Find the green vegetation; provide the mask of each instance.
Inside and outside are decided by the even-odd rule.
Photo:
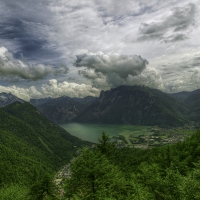
[[[157,200],[183,200],[200,199],[199,181],[200,173],[200,131],[198,131],[187,139],[184,142],[152,149],[146,150],[131,148],[125,148],[117,149],[109,142],[109,138],[104,132],[102,138],[96,148],[83,150],[81,154],[71,165],[72,174],[71,178],[65,180],[64,189],[65,187],[65,197],[75,200],[79,199],[84,200],[91,199],[100,200],[107,199],[118,200],[125,199],[144,200],[148,199]]]
[[[198,131],[183,142],[152,149],[146,150],[131,148],[116,148],[109,137],[103,131],[102,137],[96,147],[83,149],[78,157],[72,161],[70,168],[72,173],[70,178],[64,178],[59,186],[56,186],[53,181],[54,177],[47,175],[42,175],[38,176],[35,174],[31,184],[26,184],[14,183],[8,185],[1,182],[0,192],[1,198],[7,200],[11,199],[42,200],[62,200],[66,199],[77,200],[121,200],[125,199],[130,200],[144,200],[148,199],[157,200],[187,200],[194,199],[198,200],[200,197],[199,187],[200,167],[200,131]]]
[[[17,102],[0,109],[0,183],[0,195],[1,199],[29,199],[26,197],[21,198],[29,193],[30,188],[37,183],[49,174],[52,175],[62,166],[70,161],[75,156],[77,156],[78,149],[91,144],[91,143],[83,141],[71,135],[67,132],[47,119],[34,107],[28,103],[21,103]]]
[[[151,134],[150,129],[150,127],[146,126],[135,126],[135,130],[131,132],[127,131],[125,131],[119,134],[124,137],[128,144],[128,145],[132,145],[132,143],[130,139],[131,134],[132,135],[136,136],[143,135],[149,135]]]
[[[91,144],[72,136],[63,129],[52,123],[47,119],[36,109],[28,103],[14,103],[0,110],[0,196],[2,200],[64,200],[68,199],[73,200],[121,200],[125,199],[130,200],[144,200],[149,199],[154,200],[196,200],[200,199],[200,185],[199,181],[200,173],[200,130],[193,134],[187,131],[190,136],[185,141],[146,150],[126,147],[119,148],[104,131],[101,138],[96,146],[84,148],[83,147]],[[62,178],[60,185],[56,186],[54,180],[55,172],[67,163],[73,160],[70,166],[71,173]],[[177,127],[170,130],[169,134],[173,134],[177,132],[186,131],[186,129]],[[159,133],[168,129],[153,127],[154,135]],[[117,140],[125,141],[125,137],[121,135]]]
[[[25,186],[18,184],[8,184],[10,185],[1,186],[0,189],[0,196],[2,200],[27,200],[29,191],[29,188],[26,186]]]

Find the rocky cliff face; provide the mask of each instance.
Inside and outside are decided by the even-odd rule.
[[[56,123],[64,123],[69,122],[79,114],[89,105],[97,98],[93,97],[77,98],[64,97],[59,97],[61,98],[51,99],[52,98],[47,99],[35,100],[31,100],[32,104],[36,106],[47,118]]]
[[[0,107],[4,107],[8,105],[17,101],[22,103],[23,102],[25,101],[15,96],[10,93],[0,93]]]
[[[99,123],[122,124],[129,124],[152,125],[164,125],[162,124],[171,125],[178,125],[185,122],[183,114],[187,109],[179,102],[175,99],[164,93],[158,90],[152,89],[142,86],[121,86],[112,90],[108,91],[102,91],[99,98],[91,105],[74,119],[76,122],[89,123]]]
[[[47,103],[47,102],[52,100],[52,98],[48,97],[50,98],[33,99],[32,100],[31,98],[29,103],[36,107],[45,103]]]

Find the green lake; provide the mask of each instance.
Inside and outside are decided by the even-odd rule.
[[[149,129],[151,127],[146,126],[128,125],[100,124],[90,124],[72,123],[68,123],[66,124],[61,124],[60,126],[70,133],[70,134],[80,138],[83,140],[94,142],[98,142],[98,138],[101,138],[102,132],[105,131],[108,135],[113,136],[120,135],[118,134],[123,135],[126,137],[131,134],[134,134],[135,136],[142,135],[148,135],[150,134]]]

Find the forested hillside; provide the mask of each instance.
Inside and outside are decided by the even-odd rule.
[[[85,149],[76,161],[71,164],[72,176],[70,179],[66,179],[64,186],[66,192],[65,194],[65,198],[87,200],[91,199],[100,200],[106,199],[119,200],[127,199],[128,200],[144,200],[148,199],[155,200],[196,200],[200,199],[199,181],[200,171],[200,131],[198,131],[190,138],[189,138],[184,142],[147,150],[128,148],[116,149],[109,141],[109,137],[103,134],[102,139],[95,149]]]
[[[110,138],[104,133],[96,146],[92,148],[88,148],[92,144],[83,141],[71,135],[63,129],[51,122],[33,106],[28,103],[16,102],[0,109],[0,197],[4,199],[27,200],[64,200],[68,199],[77,200],[105,200],[122,200],[127,199],[144,200],[149,199],[154,200],[183,200],[200,199],[199,185],[200,167],[200,131],[198,131],[184,141],[173,145],[169,145],[145,150],[125,147],[121,148],[116,148],[115,143],[110,142]],[[158,90],[158,97],[155,97],[157,90],[150,94],[148,88],[144,88],[143,93],[149,97],[145,99],[138,98],[144,101],[149,98],[157,99],[161,98],[165,105],[165,109],[169,108],[179,113],[188,112],[187,109],[176,102],[172,103],[171,97],[161,96]],[[55,172],[70,161],[73,157],[78,157],[71,164],[70,169],[72,173],[70,178],[61,177],[63,180],[59,186],[55,185],[54,178]],[[188,103],[191,107],[198,104],[198,97],[194,96]],[[140,95],[141,91],[134,90],[136,100]],[[130,96],[129,91],[125,91],[126,95]]]
[[[1,151],[0,158],[0,184],[15,183],[28,183],[33,182],[36,177],[48,172],[52,173],[59,169],[61,166],[70,161],[70,159],[77,155],[77,150],[85,145],[89,145],[89,142],[85,142],[71,135],[67,132],[47,119],[34,107],[28,103],[22,103],[16,102],[6,107],[0,109],[0,147]]]
[[[194,199],[198,200],[200,197],[199,187],[200,165],[200,131],[198,131],[181,143],[145,150],[125,147],[123,148],[116,148],[115,143],[110,142],[110,138],[104,132],[96,147],[83,149],[77,154],[72,145],[76,144],[78,148],[90,143],[85,143],[69,135],[41,115],[34,107],[27,103],[15,103],[0,110],[0,117],[1,121],[0,125],[1,149],[1,170],[0,179],[1,183],[0,194],[3,199],[28,200],[38,200],[42,199],[51,200],[64,200],[68,199],[77,200],[102,200],[106,199],[113,200],[139,200],[143,199],[160,200],[189,200]],[[53,174],[54,170],[64,164],[64,160],[59,159],[65,156],[65,162],[78,154],[78,158],[71,163],[70,169],[72,173],[70,178],[63,177],[61,184],[57,187],[54,183],[54,177],[47,174]],[[27,114],[34,111],[33,116],[36,117],[31,124],[31,117]],[[45,130],[49,131],[54,128],[54,132],[45,134]],[[40,126],[44,128],[44,132],[39,130]],[[58,150],[65,144],[65,148],[63,147],[61,152]],[[47,139],[49,138],[53,139],[53,143]],[[69,136],[69,141],[64,140]],[[48,125],[44,123],[48,121]],[[35,129],[36,123],[38,127]]]

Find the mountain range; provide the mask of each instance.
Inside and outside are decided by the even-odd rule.
[[[187,111],[187,109],[185,105],[167,94],[155,89],[151,89],[147,87],[143,86],[121,86],[107,91],[102,91],[98,99],[91,105],[75,118],[74,121],[78,122],[89,123],[99,123],[122,124],[128,124],[151,125],[179,125],[187,122],[184,116]]]
[[[188,91],[184,91],[170,94],[171,96],[183,102],[185,102],[188,97],[195,94],[200,94],[200,89],[195,90],[190,92]]]
[[[16,194],[16,190],[20,195],[19,199],[39,199],[37,193],[43,192],[40,200],[46,193],[47,189],[53,186],[51,181],[55,179],[55,172],[68,163],[79,154],[82,147],[90,147],[92,143],[84,141],[71,135],[65,130],[51,121],[72,121],[84,123],[97,123],[155,125],[177,126],[185,123],[190,120],[200,121],[200,93],[190,93],[185,99],[179,100],[179,95],[175,98],[172,94],[167,94],[158,90],[142,86],[122,86],[106,91],[102,91],[99,98],[88,97],[84,98],[76,98],[62,97],[55,99],[50,98],[34,100],[30,100],[35,106],[18,98],[11,94],[0,94],[0,105],[2,105],[0,111],[0,196],[5,195],[2,199],[16,199]],[[132,148],[127,148],[115,149],[114,156],[110,156],[110,163],[114,163],[122,172],[127,172],[127,174],[135,173],[135,170],[146,169],[150,166],[154,167],[160,165],[158,168],[166,172],[166,166],[177,166],[175,171],[179,170],[183,172],[183,178],[178,183],[178,188],[186,180],[185,169],[191,171],[190,167],[199,166],[194,162],[198,159],[199,153],[199,131],[184,142],[176,145],[168,145],[164,147],[144,151],[140,149]],[[88,167],[93,167],[93,157],[87,156],[83,163],[89,161],[89,165],[80,169],[88,171]],[[152,180],[152,185],[155,185],[155,179],[154,174],[159,174],[159,170],[155,172],[151,179],[147,176],[147,180]],[[167,178],[162,176],[158,180],[160,184],[162,179],[164,185],[169,180],[167,174]],[[193,186],[194,179],[193,175],[195,171],[192,171],[189,181]],[[138,179],[141,184],[141,177],[146,177],[147,172],[142,175],[139,174]],[[61,112],[55,108],[65,109],[65,111]],[[24,198],[21,197],[23,191],[25,191]],[[198,176],[195,183],[198,187]],[[50,118],[50,114],[54,114],[54,118]],[[156,161],[156,166],[150,163]],[[42,114],[36,107],[41,108]],[[170,172],[170,177],[175,174]],[[161,185],[161,193],[163,190],[162,183]],[[144,169],[143,163],[147,163]],[[72,176],[77,172],[73,171]],[[191,191],[198,191],[196,188]],[[60,116],[55,114],[60,112]],[[186,189],[181,189],[181,191],[186,191]],[[4,198],[7,194],[9,198]],[[171,186],[169,191],[171,195]],[[49,115],[49,119],[45,116]],[[101,169],[103,165],[99,165]],[[107,181],[106,177],[103,181]],[[179,180],[181,175],[178,175]],[[172,182],[169,182],[170,187]],[[70,112],[75,114],[69,114]],[[100,154],[98,154],[97,160]],[[66,117],[73,116],[70,118]],[[82,180],[84,180],[87,175]]]
[[[63,97],[58,98],[34,99],[30,101],[33,105],[18,98],[11,94],[1,93],[0,96],[0,130],[0,160],[4,160],[0,164],[0,183],[3,182],[9,183],[18,181],[27,182],[34,181],[34,177],[38,177],[42,174],[57,170],[77,154],[77,150],[83,146],[89,146],[91,144],[73,136],[53,122],[60,123],[64,123],[70,121],[84,123],[130,124],[141,125],[180,126],[189,121],[200,121],[200,90],[193,91],[174,94],[167,94],[158,90],[149,88],[144,86],[121,86],[107,91],[102,91],[98,98],[94,97],[77,98]],[[185,97],[180,100],[180,94]]]
[[[30,102],[33,105],[51,121],[58,124],[71,122],[90,123],[124,124],[153,125],[165,125],[174,126],[183,124],[190,120],[199,121],[200,117],[200,89],[190,92],[185,92],[185,91],[172,94],[168,94],[161,91],[144,86],[119,86],[119,87],[106,91],[102,91],[99,97],[71,98],[66,96],[53,99],[54,98],[36,99],[31,99]],[[11,94],[2,93],[0,97],[3,96],[0,100],[0,105],[6,105],[13,102],[15,99],[20,102],[24,102]]]
[[[98,97],[94,97],[88,96],[89,97],[81,98],[59,97],[60,98],[51,99],[53,98],[39,99],[40,100],[35,99],[31,99],[30,102],[30,103],[38,108],[47,118],[56,123],[64,123],[69,122],[78,115],[87,107],[94,102],[97,98]]]

